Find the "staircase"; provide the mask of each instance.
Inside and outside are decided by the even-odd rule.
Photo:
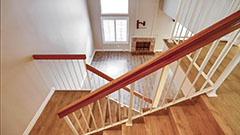
[[[167,135],[184,135],[203,134],[220,135],[224,133],[208,109],[201,97],[196,97],[194,99],[180,103],[163,110],[158,111],[140,118],[139,118],[138,122],[133,122],[133,126],[127,126],[123,123],[119,129],[111,130],[104,130],[102,135],[135,135],[133,134],[142,135],[160,135],[158,134]]]
[[[58,123],[54,123],[55,120],[48,120],[47,117],[56,115],[56,111],[48,111],[54,108],[46,107],[44,111],[48,116],[43,116],[44,120],[39,120],[40,124],[36,124],[32,131],[39,135],[40,131],[44,134],[101,134],[110,135],[123,134],[121,135],[148,134],[154,135],[161,134],[177,134],[181,135],[204,134],[212,134],[214,135],[225,134],[224,131],[215,119],[203,100],[204,93],[212,96],[216,95],[216,91],[237,64],[239,62],[240,52],[239,50],[233,55],[224,69],[218,70],[220,64],[233,45],[235,40],[239,37],[240,19],[240,11],[237,12],[196,34],[185,41],[181,41],[175,42],[174,46],[163,53],[130,71],[115,79],[92,67],[85,62],[86,55],[33,55],[33,58],[40,61],[47,60],[51,77],[55,79],[55,84],[61,89],[72,88],[72,92],[80,92],[84,89],[89,89],[88,94],[77,99],[72,100],[71,104],[66,105],[65,101],[53,101],[52,105],[57,102],[64,103],[64,105],[54,106],[58,108],[63,107],[57,113],[59,117]],[[216,51],[216,47],[219,43],[219,38],[225,36],[230,33],[230,39],[224,46],[216,58],[212,55]],[[56,64],[56,60],[63,62],[60,71]],[[154,97],[146,96],[146,91],[153,93]],[[208,65],[207,63],[212,57],[215,59],[212,64]],[[210,45],[207,54],[203,47]],[[154,86],[150,85],[150,81],[156,82]],[[68,131],[64,131],[67,124],[69,126]],[[220,72],[212,79],[216,71]],[[208,73],[204,69],[209,66]],[[127,97],[126,101],[122,101],[123,97]],[[198,58],[201,58],[201,64],[199,64]],[[62,117],[66,121],[63,125]],[[141,93],[136,89],[141,88]],[[180,70],[184,73],[179,75]],[[48,125],[44,128],[43,124]],[[204,79],[198,80],[199,77]],[[82,76],[80,80],[78,76]],[[68,132],[70,128],[71,132]]]

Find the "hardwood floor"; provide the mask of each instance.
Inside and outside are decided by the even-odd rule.
[[[161,53],[155,53],[155,55],[133,55],[129,52],[96,52],[96,53],[92,62],[91,66],[101,71],[109,76],[113,78],[116,78],[133,69],[147,61]],[[156,81],[161,74],[161,70],[157,71],[159,72],[155,72],[149,75],[149,79],[148,86],[146,90],[146,96],[149,98],[153,99],[154,97],[155,92],[156,88]],[[145,92],[143,92],[145,85],[146,81],[146,77],[135,82],[135,91],[136,91],[142,94]],[[122,99],[124,104],[128,105],[129,103],[129,93],[125,91],[121,90]],[[167,98],[172,99],[176,92],[176,86],[175,82],[174,82],[168,95]],[[134,102],[133,102],[135,110],[136,109],[140,109],[140,98],[134,97]],[[170,71],[167,78],[166,85],[165,83],[164,89],[168,89],[169,83],[172,77],[172,72]],[[118,95],[116,91],[115,93],[111,94],[110,97],[116,100],[118,100]],[[90,78],[94,78],[95,77],[97,81],[97,77],[90,73]],[[150,104],[146,103],[144,103],[144,107],[150,107]],[[101,86],[107,83],[108,82],[105,82],[97,86]],[[179,97],[183,94],[180,92]]]
[[[155,53],[155,55],[133,55],[129,52],[96,52],[96,53],[93,59],[91,66],[101,71],[109,76],[113,78],[116,78],[144,63],[145,62],[158,55],[160,53]],[[154,93],[153,88],[155,80],[157,74],[153,73],[150,78],[150,83],[146,91],[146,96],[152,98]],[[135,83],[135,91],[140,92],[138,93],[143,93],[143,91],[145,83],[145,79],[141,79]],[[121,90],[121,94],[124,104],[128,105],[129,103],[129,93],[123,90]],[[134,105],[135,110],[140,108],[140,98],[135,97],[134,100]],[[115,93],[111,94],[110,97],[116,100],[118,100],[118,95],[116,91]],[[146,107],[147,107],[148,103],[145,103]],[[94,75],[91,74],[92,78]]]

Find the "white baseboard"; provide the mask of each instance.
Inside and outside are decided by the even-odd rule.
[[[157,49],[159,50],[154,50],[154,52],[163,52],[163,50],[161,49]]]
[[[51,89],[49,93],[41,105],[36,113],[27,127],[24,132],[23,135],[29,135],[34,125],[35,125],[37,121],[44,109],[51,98],[55,91],[55,89]]]
[[[89,65],[91,65],[96,52],[96,50],[94,50],[89,62]]]
[[[95,49],[95,51],[125,51],[129,52],[129,49]]]

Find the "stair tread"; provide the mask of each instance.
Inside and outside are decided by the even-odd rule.
[[[103,135],[122,135],[122,131],[120,130],[105,130],[104,132],[103,130]]]
[[[145,126],[147,134],[152,135],[156,135],[160,134],[165,135],[175,135],[175,132],[174,132],[172,124],[169,116],[167,115],[160,115],[158,116],[145,116],[144,118]]]
[[[178,132],[183,135],[202,134],[206,134],[217,135],[224,134],[222,130],[208,109],[204,103],[201,99],[202,98],[198,98],[198,100],[196,100],[193,102],[190,101],[185,103],[184,105],[178,105],[170,107],[170,110],[171,116],[173,119],[175,121]]]
[[[124,124],[122,124],[122,135],[146,135],[146,133],[145,124],[143,123],[135,123],[131,126],[127,126]]]

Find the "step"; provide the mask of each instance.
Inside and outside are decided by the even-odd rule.
[[[122,131],[120,130],[105,130],[104,132],[103,130],[103,135],[122,135]]]
[[[144,119],[145,126],[147,133],[147,134],[152,135],[162,134],[165,135],[174,135],[178,134],[175,123],[172,121],[169,115],[169,109],[163,109],[156,112],[155,112],[143,117]]]
[[[175,131],[172,129],[174,129],[173,124],[175,124],[171,122],[171,119],[169,115],[167,114],[163,115],[161,115],[155,116],[156,115],[145,116],[144,118],[145,128],[148,135],[176,135]]]
[[[144,123],[135,123],[131,126],[126,126],[126,124],[122,124],[122,135],[146,135],[146,131]]]
[[[181,135],[190,135],[201,134],[206,135],[204,134],[219,135],[224,134],[224,133],[214,118],[209,110],[204,103],[201,98],[197,98],[197,100],[188,101],[188,102],[181,103],[181,105],[177,105],[170,107],[170,115],[171,119],[175,122],[177,132]]]

